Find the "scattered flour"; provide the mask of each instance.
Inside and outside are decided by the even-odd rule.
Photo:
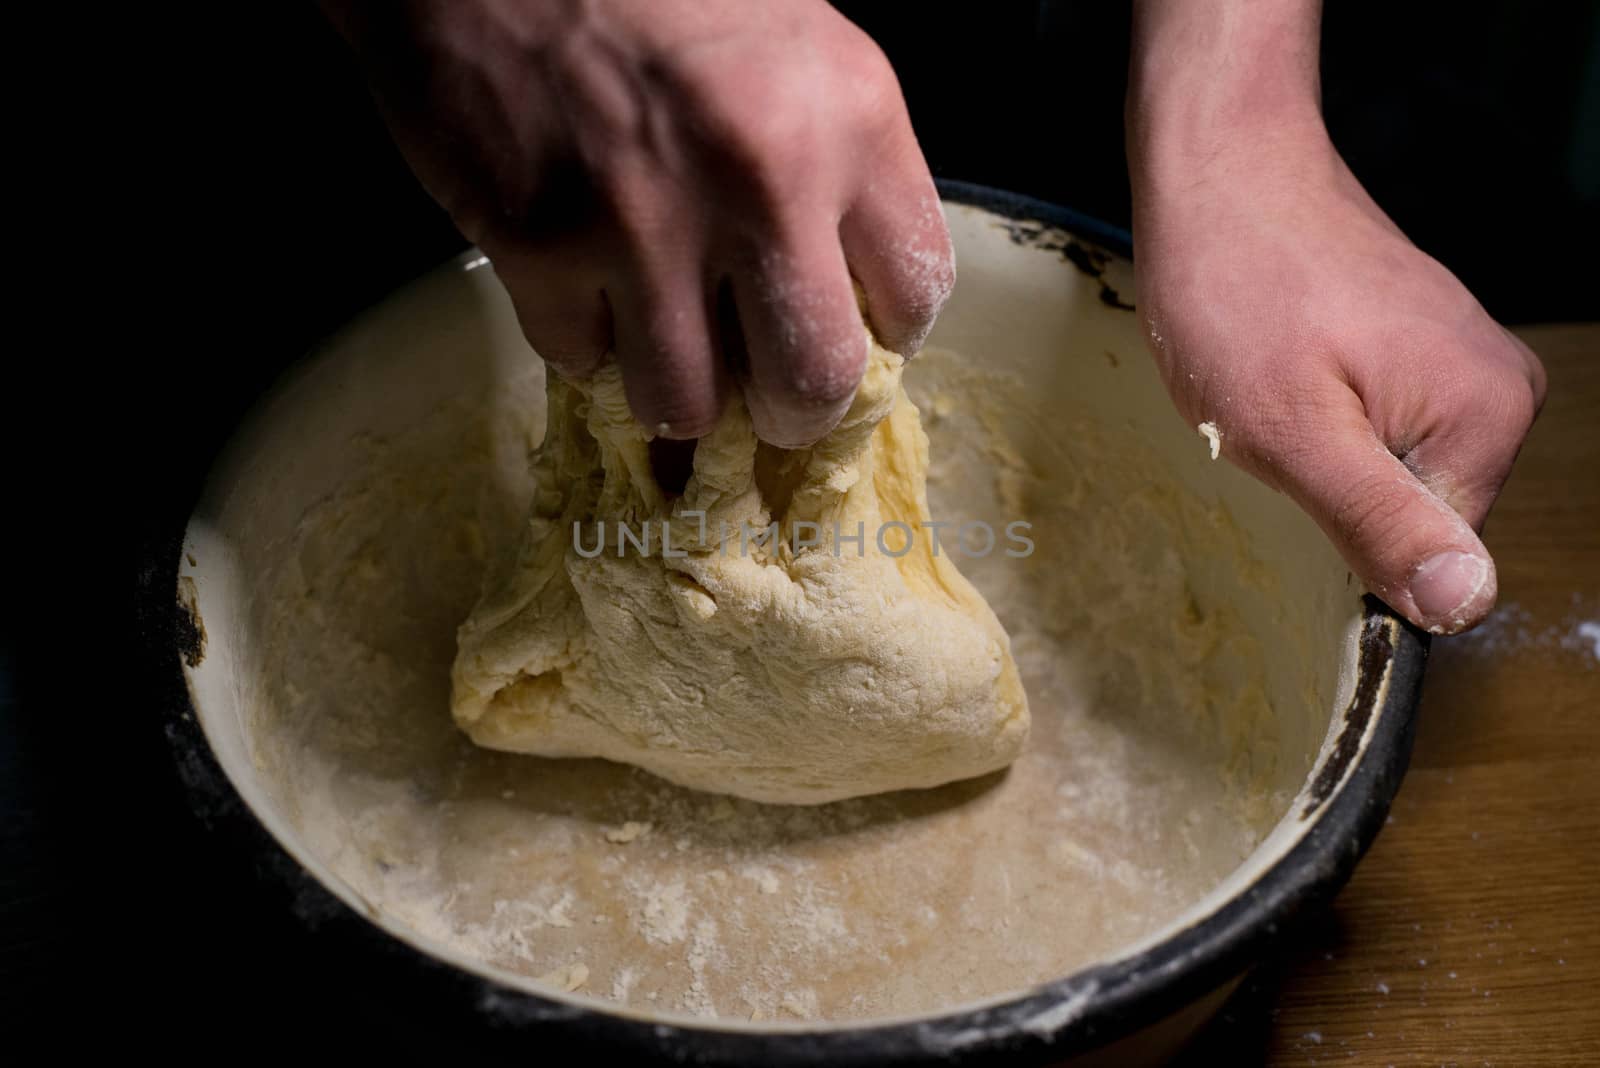
[[[1593,620],[1579,623],[1575,631],[1576,638],[1590,644],[1590,652],[1596,660],[1600,660],[1600,620]]]
[[[1600,618],[1581,618],[1581,613],[1594,610],[1595,605],[1578,592],[1571,596],[1571,608],[1562,619],[1552,622],[1539,617],[1518,602],[1503,600],[1480,626],[1454,640],[1474,649],[1493,654],[1514,654],[1536,649],[1565,650],[1600,664]]]

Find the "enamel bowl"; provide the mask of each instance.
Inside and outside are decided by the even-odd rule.
[[[216,462],[176,559],[177,649],[189,696],[166,724],[197,810],[291,887],[309,924],[305,960],[330,954],[373,975],[406,1014],[473,1050],[604,1051],[642,1060],[761,1064],[1158,1059],[1178,1048],[1296,916],[1334,895],[1380,827],[1406,764],[1427,642],[1357,584],[1314,526],[1292,504],[1212,456],[1210,439],[1177,418],[1143,346],[1125,235],[1048,205],[974,187],[943,187],[961,272],[956,294],[905,379],[931,440],[930,509],[951,523],[1027,524],[1029,555],[965,552],[957,563],[990,600],[1010,634],[1036,721],[1027,754],[1006,772],[933,790],[792,810],[695,794],[603,761],[552,761],[477,750],[452,725],[447,704],[454,635],[491,567],[515,546],[528,502],[527,459],[543,432],[543,368],[520,336],[490,264],[470,254],[405,287],[300,363],[259,404]]]

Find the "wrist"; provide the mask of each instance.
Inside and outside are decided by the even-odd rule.
[[[1277,156],[1321,151],[1327,140],[1321,114],[1318,63],[1321,0],[1136,0],[1126,113],[1129,160],[1137,196],[1148,178],[1161,185],[1162,176],[1191,174],[1195,168],[1239,152]]]

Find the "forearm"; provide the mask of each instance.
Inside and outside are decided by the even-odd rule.
[[[1138,195],[1141,176],[1158,177],[1191,161],[1210,159],[1229,143],[1244,138],[1268,144],[1281,139],[1297,140],[1322,133],[1318,65],[1321,0],[1135,0],[1129,84],[1126,108],[1129,159]]]

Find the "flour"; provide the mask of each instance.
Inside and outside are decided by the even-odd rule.
[[[1590,644],[1590,653],[1596,660],[1600,660],[1600,620],[1580,622],[1575,628],[1574,635],[1579,642],[1586,642]]]
[[[1478,628],[1452,640],[1467,648],[1494,655],[1513,655],[1535,649],[1575,653],[1587,660],[1600,662],[1600,619],[1584,619],[1581,614],[1595,607],[1582,594],[1574,593],[1570,599],[1570,609],[1562,618],[1552,621],[1549,616],[1538,616],[1519,602],[1502,600]]]
[[[680,880],[665,885],[645,884],[639,892],[641,903],[635,915],[636,922],[647,941],[659,945],[681,942],[685,937],[688,928],[689,902],[684,882]]]

